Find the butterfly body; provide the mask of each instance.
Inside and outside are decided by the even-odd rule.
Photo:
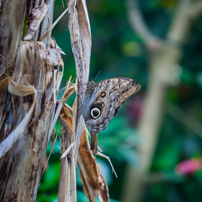
[[[115,77],[117,78],[108,79],[95,83],[92,81],[88,84],[83,104],[83,111],[82,109],[84,119],[86,124],[93,132],[97,133],[101,130],[104,130],[110,121],[116,114],[118,109],[132,94],[137,93],[140,89],[141,88],[140,84],[136,81],[132,79],[121,77]]]

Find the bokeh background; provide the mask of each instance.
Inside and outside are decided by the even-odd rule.
[[[202,95],[202,6],[200,0],[138,0],[87,0],[87,4],[91,26],[92,40],[92,50],[90,70],[90,80],[97,82],[107,78],[120,77],[129,77],[138,81],[142,87],[140,92],[132,97],[120,108],[119,112],[104,131],[98,134],[99,145],[105,155],[109,156],[118,175],[118,179],[111,171],[111,167],[106,159],[95,157],[101,167],[101,171],[108,184],[111,201],[136,202],[155,202],[160,201],[167,202],[198,202],[202,201]],[[37,202],[56,201],[60,170],[60,139],[58,139],[49,160],[48,166],[41,180],[38,193]],[[53,30],[53,36],[66,55],[63,56],[65,67],[62,86],[63,87],[71,74],[76,79],[75,65],[71,48],[67,17],[65,15]],[[55,19],[66,9],[66,1],[56,0],[54,18]],[[79,174],[77,179],[78,191],[78,202],[88,201],[83,192]],[[61,127],[58,122],[56,126],[56,132]],[[51,150],[51,144],[47,150],[47,157]],[[69,105],[73,101],[74,95],[69,101]]]

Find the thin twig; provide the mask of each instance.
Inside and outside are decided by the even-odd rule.
[[[70,8],[67,8],[57,19],[51,26],[43,35],[39,40],[40,41],[44,41],[49,34],[55,26],[59,21],[65,14],[68,10]]]

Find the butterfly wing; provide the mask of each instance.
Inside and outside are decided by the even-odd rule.
[[[101,130],[104,130],[110,121],[116,114],[118,109],[132,94],[137,93],[140,89],[141,87],[139,83],[133,79],[121,77],[117,77],[117,78],[108,79],[101,81],[97,83],[92,82],[88,85],[83,105],[83,114],[86,125],[93,131],[97,133]]]

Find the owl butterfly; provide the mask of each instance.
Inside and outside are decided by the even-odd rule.
[[[120,106],[123,105],[126,100],[132,95],[140,90],[141,86],[138,82],[132,79],[128,78],[120,77],[115,77],[117,78],[107,79],[96,83],[92,81],[88,84],[83,104],[83,109],[82,111],[86,126],[90,128],[92,133],[97,134],[101,130],[105,130],[106,126],[110,121],[117,113]]]
[[[120,106],[123,105],[126,100],[132,95],[140,90],[141,86],[138,82],[132,79],[128,78],[120,77],[115,77],[117,78],[107,79],[96,83],[92,81],[88,84],[83,104],[83,115],[85,122],[86,126],[90,128],[93,132],[97,133],[101,130],[105,130],[106,126],[110,121],[117,113]]]

